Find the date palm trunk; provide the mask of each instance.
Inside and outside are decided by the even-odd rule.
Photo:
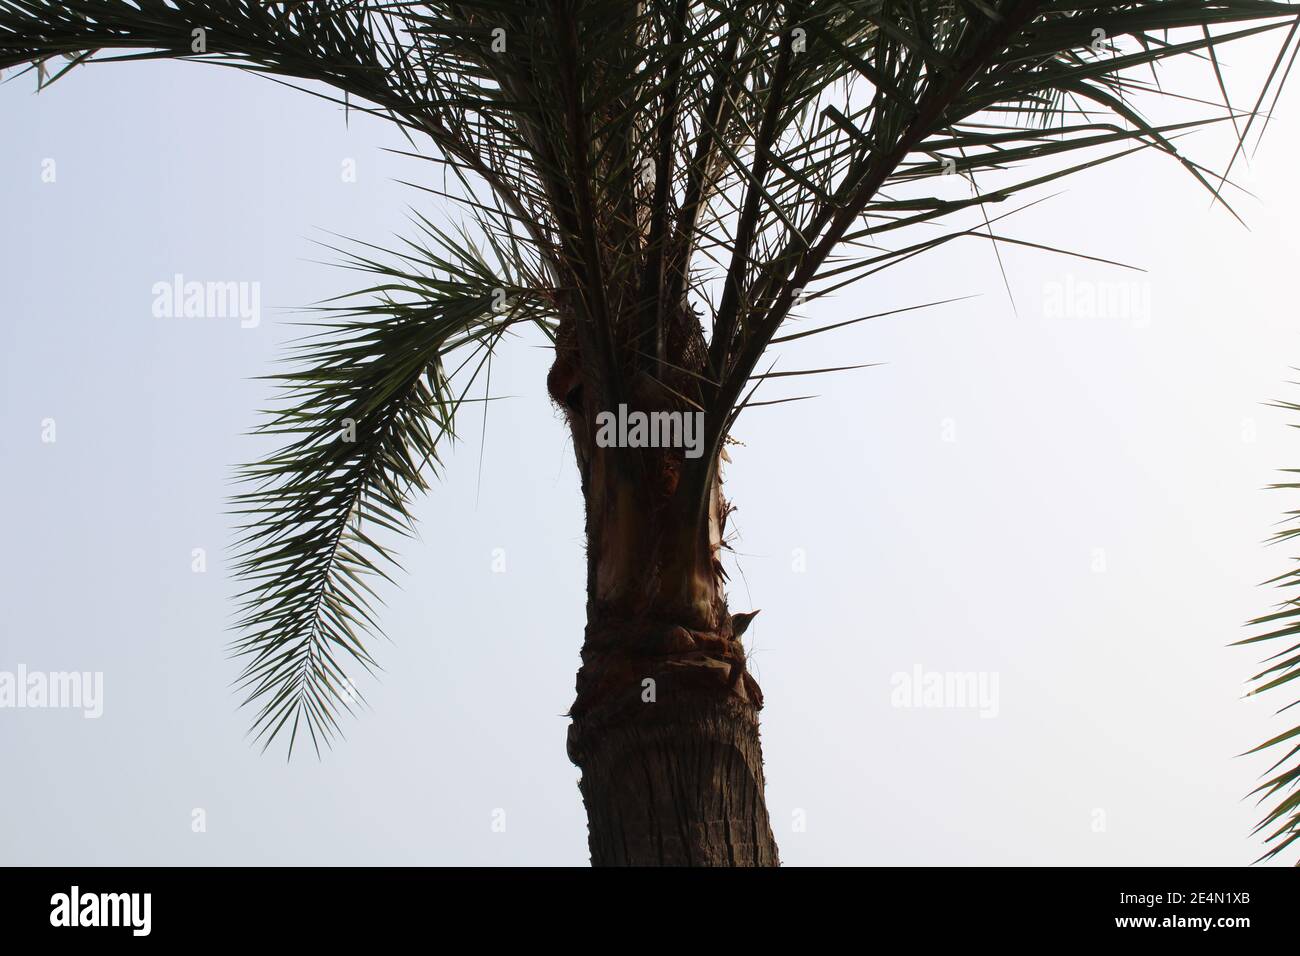
[[[589,844],[592,865],[675,866],[776,866],[779,861],[765,803],[764,782],[756,705],[735,694],[719,693],[712,684],[723,683],[695,671],[711,667],[708,663],[680,664],[642,659],[628,669],[655,674],[657,688],[653,701],[643,696],[639,681],[631,683],[600,706],[576,712],[569,733],[569,754],[583,774],[579,785],[588,815]],[[591,678],[591,665],[584,660],[578,685]]]
[[[745,668],[744,652],[724,608],[714,624],[682,610],[672,615],[608,615],[604,602],[591,601],[568,739],[569,758],[582,770],[580,789],[588,815],[589,843],[592,865],[777,866],[778,855],[767,812],[758,716],[762,698],[758,685]]]
[[[766,807],[758,718],[763,694],[748,671],[738,621],[728,610],[720,555],[728,507],[722,495],[720,461],[704,508],[693,506],[682,477],[689,464],[682,449],[600,448],[591,428],[598,406],[563,342],[548,381],[549,392],[568,414],[585,500],[588,556],[587,621],[568,738],[568,755],[582,771],[580,789],[588,815],[592,865],[775,866],[779,861]],[[629,396],[637,408],[666,408],[652,387]]]

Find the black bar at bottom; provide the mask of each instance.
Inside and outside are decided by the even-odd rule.
[[[578,924],[592,919],[609,926],[601,938],[614,943],[620,923],[631,938],[671,940],[690,924],[725,938],[781,926],[822,932],[841,925],[851,933],[921,935],[927,944],[945,941],[1041,940],[1046,936],[1088,940],[1100,937],[1181,944],[1199,937],[1221,945],[1284,934],[1294,939],[1300,894],[1294,871],[1277,868],[1241,869],[1159,868],[1105,869],[786,869],[770,871],[519,869],[129,868],[14,868],[0,871],[0,922],[6,942],[73,935],[79,943],[162,941],[212,943],[360,943],[407,937],[453,945],[467,927],[484,943],[519,933],[534,940],[553,933],[582,939]]]

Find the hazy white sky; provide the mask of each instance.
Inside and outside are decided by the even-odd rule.
[[[807,310],[818,323],[975,292],[980,297],[939,309],[876,320],[791,347],[783,368],[881,362],[883,366],[817,381],[817,401],[758,409],[741,421],[728,478],[739,530],[731,593],[733,609],[764,609],[750,633],[767,702],[763,722],[772,821],[786,864],[1239,864],[1258,856],[1247,793],[1267,761],[1233,756],[1287,726],[1269,714],[1288,700],[1239,700],[1260,653],[1224,647],[1276,598],[1255,585],[1289,567],[1288,553],[1259,543],[1294,500],[1259,489],[1300,457],[1287,415],[1262,403],[1297,396],[1296,278],[1298,96],[1284,101],[1258,157],[1238,170],[1249,231],[1231,221],[1173,162],[1152,153],[1075,177],[1061,195],[1012,218],[1007,233],[1143,266],[1145,275],[1023,249],[1003,251],[1017,309],[1011,308],[989,243],[952,244]],[[222,863],[585,864],[585,817],[563,742],[583,626],[582,518],[572,453],[543,387],[549,354],[528,338],[501,352],[493,391],[515,397],[492,406],[479,491],[477,422],[444,479],[418,508],[423,539],[402,549],[408,573],[386,596],[383,680],[361,685],[373,707],[321,761],[260,754],[245,741],[224,650],[233,584],[224,571],[230,466],[249,457],[251,428],[292,309],[353,288],[358,277],[317,263],[322,229],[380,243],[407,229],[405,207],[435,202],[391,180],[428,175],[423,165],[380,151],[403,144],[388,128],[252,76],[187,63],[81,68],[37,97],[30,76],[0,85],[0,349],[7,546],[1,558],[0,669],[103,671],[103,717],[64,710],[0,710],[0,862],[27,864]],[[173,277],[260,282],[263,320],[154,318],[152,286]],[[891,706],[894,675],[916,670],[997,675],[997,712]],[[1248,101],[1268,64],[1265,43],[1226,57],[1230,80]],[[1078,296],[1108,284],[1132,312],[1090,317]],[[1231,151],[1226,129],[1185,141],[1196,158],[1217,166]],[[1166,76],[1212,97],[1207,74]],[[192,572],[192,549],[206,549],[207,573]],[[57,442],[42,442],[43,420],[56,421]]]

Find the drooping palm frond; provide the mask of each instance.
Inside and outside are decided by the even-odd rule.
[[[376,275],[380,283],[362,291],[360,304],[324,307],[336,315],[294,349],[294,369],[274,377],[281,385],[280,407],[257,432],[284,437],[288,444],[269,458],[245,467],[240,476],[254,488],[233,498],[243,522],[236,571],[247,586],[234,651],[246,662],[239,683],[256,712],[253,733],[268,744],[287,728],[290,754],[298,729],[307,731],[317,748],[338,732],[337,714],[362,700],[345,665],[375,666],[361,638],[374,628],[371,581],[396,563],[383,536],[410,532],[410,495],[426,489],[428,476],[440,465],[440,444],[455,438],[455,415],[494,347],[517,323],[532,323],[549,330],[546,302],[531,289],[503,282],[501,263],[492,264],[465,238],[458,240],[422,220],[425,237],[435,241],[436,252],[413,241],[402,254],[378,258],[353,254],[348,265]]]
[[[430,6],[394,0],[53,0],[0,0],[0,70],[24,64],[35,65],[44,84],[52,61],[60,68],[47,81],[51,83],[77,64],[159,59],[191,60],[237,67],[282,81],[305,81],[326,87],[311,93],[395,122],[408,137],[424,135],[436,146],[433,158],[471,172],[492,187],[498,198],[526,223],[536,212],[526,209],[488,161],[492,153],[448,126],[454,112],[442,106],[445,86],[435,52],[414,40],[411,9]]]
[[[393,48],[384,43],[389,23],[380,10],[342,0],[282,4],[242,0],[168,0],[4,0],[0,7],[0,68],[48,60],[60,54],[66,57],[86,56],[95,62],[146,59],[188,59],[229,64],[279,76],[318,81],[369,101],[373,106],[406,114],[419,104],[404,98],[399,63],[392,58]]]
[[[1260,860],[1275,858],[1300,838],[1300,725],[1277,735],[1248,752],[1253,753],[1269,751],[1276,755],[1278,747],[1286,750],[1267,770],[1267,779],[1252,792],[1262,802],[1273,801],[1254,832],[1263,835],[1267,850]],[[1266,668],[1252,677],[1251,695],[1288,685],[1300,676],[1300,597],[1293,589],[1300,587],[1300,567],[1264,583],[1284,589],[1289,596],[1274,612],[1251,621],[1249,627],[1264,628],[1264,632],[1235,643],[1239,645],[1251,645],[1263,642],[1278,642],[1288,645],[1265,660]],[[1273,543],[1291,542],[1300,537],[1300,511],[1289,511],[1287,523],[1272,536]],[[1299,490],[1300,481],[1290,481],[1272,485],[1272,489]],[[1274,406],[1300,413],[1300,404],[1279,401]],[[1282,707],[1277,713],[1289,710],[1300,702],[1296,700]],[[1285,474],[1300,475],[1300,469],[1285,469]]]

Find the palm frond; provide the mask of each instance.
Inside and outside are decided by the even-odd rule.
[[[942,172],[1000,180],[973,200],[981,206],[1089,168],[1077,161],[1016,181],[1000,182],[1013,167],[1137,145],[1167,153],[1219,201],[1235,156],[1218,175],[1182,155],[1174,141],[1198,122],[1231,121],[1244,144],[1295,53],[1299,7],[1269,0],[979,0],[859,0],[721,5],[690,0],[577,0],[416,3],[399,0],[317,0],[280,4],[251,0],[0,0],[0,66],[83,54],[214,59],[282,77],[317,81],[434,142],[437,160],[489,189],[495,204],[516,219],[555,286],[569,289],[571,324],[590,385],[611,406],[629,379],[681,361],[667,352],[673,316],[692,302],[711,327],[707,367],[691,368],[717,384],[701,393],[716,453],[742,391],[798,299],[825,278],[838,249],[904,229],[926,228],[972,205],[917,193]],[[1158,85],[1157,66],[1175,58],[1203,59],[1223,97],[1201,121],[1155,123],[1139,108],[1178,96]],[[1264,89],[1250,110],[1233,107],[1219,52],[1225,45],[1280,29],[1286,36]],[[206,53],[193,52],[192,31],[208,29]],[[900,217],[899,198],[916,205]]]
[[[1285,752],[1268,769],[1265,781],[1250,793],[1262,803],[1273,801],[1253,833],[1263,835],[1267,849],[1257,862],[1275,858],[1300,838],[1300,740],[1299,726],[1275,736],[1247,753],[1255,753],[1285,748]],[[1267,666],[1251,678],[1253,695],[1276,688],[1296,690],[1290,682],[1300,676],[1300,595],[1293,590],[1300,586],[1300,569],[1294,569],[1267,582],[1283,589],[1290,596],[1272,613],[1252,620],[1248,625],[1264,632],[1235,643],[1240,646],[1269,642],[1268,647],[1277,647],[1277,641],[1287,646],[1264,661]],[[1290,542],[1300,535],[1300,512],[1292,511],[1287,514],[1288,521],[1272,537],[1274,543]],[[1272,485],[1272,489],[1299,490],[1300,482],[1285,482]],[[1300,404],[1279,401],[1275,406],[1294,412],[1300,412]],[[1282,707],[1278,714],[1300,704],[1298,699]],[[1297,469],[1288,469],[1288,474],[1300,473]]]
[[[1167,153],[1220,202],[1223,180],[1181,154],[1174,140],[1208,122],[1233,122],[1244,139],[1259,111],[1233,108],[1224,86],[1224,104],[1206,104],[1209,116],[1161,125],[1144,118],[1137,104],[1177,98],[1142,74],[1173,58],[1206,57],[1222,80],[1216,49],[1278,29],[1286,32],[1278,63],[1295,54],[1294,32],[1300,8],[1287,3],[1164,1],[1086,4],[1013,0],[992,4],[897,1],[838,5],[832,13],[815,4],[791,5],[794,17],[771,26],[762,84],[755,82],[755,109],[787,118],[774,129],[751,123],[745,134],[752,164],[736,159],[732,192],[745,197],[727,212],[730,262],[716,281],[721,287],[709,355],[722,383],[713,405],[711,447],[719,448],[735,403],[798,299],[845,272],[865,278],[890,261],[885,255],[834,266],[834,252],[848,243],[873,243],[900,229],[930,228],[971,205],[1004,200],[1026,189],[1046,185],[1139,146]],[[941,198],[917,191],[948,172],[976,182],[976,174],[997,178],[996,189],[975,190],[970,201]],[[783,71],[782,39],[793,25],[806,36],[806,46]],[[1010,170],[1029,163],[1046,166],[1038,175],[1009,180]],[[945,241],[904,245],[895,262]],[[1053,161],[1091,152],[1093,159],[1052,166]],[[1275,87],[1285,77],[1275,69],[1268,82]],[[761,182],[741,182],[762,169]]]
[[[289,359],[295,368],[275,377],[281,388],[280,407],[256,432],[284,437],[284,448],[239,473],[252,489],[234,496],[233,507],[242,520],[236,569],[245,586],[234,653],[245,660],[239,686],[256,712],[252,733],[267,746],[287,728],[290,754],[299,729],[307,731],[317,749],[339,732],[338,716],[362,700],[347,668],[370,670],[376,665],[362,638],[375,630],[373,583],[397,565],[388,541],[411,531],[410,499],[439,467],[441,444],[455,439],[454,417],[492,349],[521,321],[550,328],[545,301],[530,289],[502,280],[501,263],[492,263],[464,237],[458,240],[422,219],[418,222],[438,251],[412,241],[400,255],[351,254],[348,265],[375,275],[378,283],[360,292],[363,303],[323,306],[333,316],[297,346]]]

